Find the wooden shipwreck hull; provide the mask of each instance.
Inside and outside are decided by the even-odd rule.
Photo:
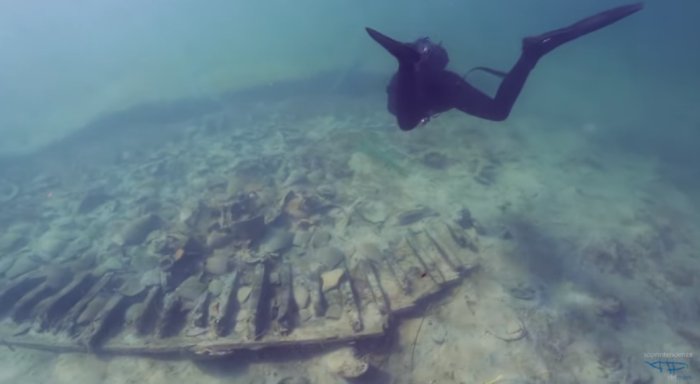
[[[210,238],[213,231],[234,235],[261,228],[293,227],[295,218],[281,211],[256,223],[256,215],[241,215],[239,211],[236,218],[227,217],[226,212],[232,212],[229,204],[223,211],[213,215],[209,209],[201,223],[188,223],[188,236],[174,236],[169,233],[159,242],[164,259],[156,271],[86,269],[82,271],[56,268],[32,271],[0,284],[0,341],[5,345],[49,350],[140,355],[180,354],[201,357],[226,355],[240,350],[257,350],[262,348],[343,342],[384,335],[393,317],[413,308],[421,301],[456,283],[476,265],[478,256],[473,232],[435,217],[424,218],[398,228],[381,246],[369,244],[353,245],[354,252],[349,256],[340,252],[333,257],[324,254],[321,264],[299,262],[291,256],[282,256],[272,248],[265,252],[241,257],[251,244],[237,244],[235,240],[253,236],[232,237],[227,253],[239,255],[227,261],[229,266],[224,273],[212,276],[206,264],[213,253]],[[313,252],[323,252],[309,247],[304,260],[313,260]],[[217,280],[216,289],[212,289],[212,278]],[[282,206],[288,203],[289,197],[285,197]]]

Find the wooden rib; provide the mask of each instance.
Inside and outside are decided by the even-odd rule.
[[[446,278],[439,266],[439,264],[435,261],[430,253],[426,252],[416,240],[415,237],[418,234],[412,234],[404,238],[405,244],[411,249],[412,253],[417,259],[420,265],[422,265],[425,269],[421,275],[424,279],[426,272],[431,277],[435,284],[440,285],[445,283]]]
[[[304,280],[303,284],[307,289],[309,293],[310,307],[315,317],[321,317],[325,311],[325,305],[322,299],[321,290],[322,289],[320,277],[317,276],[315,279],[308,280]]]
[[[382,329],[366,329],[362,332],[354,334],[339,333],[320,337],[310,337],[252,341],[226,338],[193,342],[189,340],[183,340],[179,342],[173,342],[169,339],[156,339],[150,340],[146,343],[135,344],[130,340],[123,340],[116,338],[107,339],[100,345],[99,352],[125,356],[150,356],[154,357],[163,356],[190,356],[194,358],[203,358],[230,355],[238,351],[257,351],[265,348],[280,347],[294,348],[306,346],[320,346],[343,345],[365,339],[380,337],[385,334]],[[34,334],[24,337],[10,337],[2,339],[5,345],[55,352],[90,352],[84,345],[65,339],[57,340],[53,339],[49,340],[41,335]]]
[[[224,336],[230,331],[230,321],[233,317],[233,313],[236,289],[239,276],[238,269],[228,274],[224,282],[222,290],[214,306],[217,310],[211,315],[212,320],[210,325],[213,329],[213,333],[218,336]]]
[[[246,334],[248,340],[258,340],[262,335],[262,323],[265,312],[265,303],[264,299],[266,279],[266,263],[259,263],[255,268],[252,278],[253,278],[252,289],[247,304],[247,312],[248,314]]]
[[[367,260],[360,263],[359,268],[362,277],[366,282],[370,288],[376,304],[381,314],[388,314],[390,310],[389,305],[389,301],[386,294],[381,286],[372,262]]]
[[[347,278],[340,282],[339,289],[342,296],[343,310],[352,330],[355,332],[360,332],[363,328],[363,324],[359,305],[352,288],[352,278]]]
[[[74,332],[77,325],[77,320],[82,312],[91,300],[95,298],[111,280],[114,275],[109,272],[100,277],[100,278],[77,303],[72,306],[54,331],[67,330],[71,333]]]
[[[283,263],[280,267],[278,272],[280,277],[280,285],[275,296],[275,301],[277,308],[277,315],[275,321],[277,330],[283,335],[289,334],[291,331],[294,324],[293,297],[291,266],[287,263]]]
[[[371,303],[379,310],[381,305],[386,310],[386,304],[383,293],[378,286],[373,287],[373,286],[369,276],[372,272],[369,265],[369,261],[365,260],[361,260],[350,272],[351,281],[362,307],[363,308]]]
[[[0,312],[4,314],[12,308],[16,303],[19,300],[38,285],[42,283],[45,278],[37,273],[30,273],[14,279],[11,281],[0,290]]]
[[[52,292],[52,288],[45,280],[44,282],[35,287],[15,303],[10,315],[15,322],[19,322],[24,320],[39,301],[47,297]]]
[[[205,290],[196,300],[194,303],[193,308],[189,316],[189,326],[196,328],[202,328],[206,327],[208,314],[209,294],[208,290]]]
[[[75,320],[98,295],[106,298],[90,312],[94,318],[87,326],[81,323],[81,335],[73,340],[39,332],[27,331],[6,321],[0,329],[20,343],[93,350],[97,345],[113,352],[156,354],[170,352],[226,354],[233,350],[262,348],[270,346],[311,344],[342,340],[353,340],[370,335],[379,335],[385,329],[382,325],[390,315],[414,306],[417,301],[442,288],[443,282],[454,280],[463,264],[473,265],[475,244],[460,228],[453,228],[439,221],[435,226],[426,222],[424,231],[410,233],[391,245],[391,252],[376,252],[369,257],[361,249],[356,263],[346,274],[337,287],[322,293],[319,276],[309,279],[303,274],[298,280],[291,272],[292,264],[272,261],[245,268],[255,269],[250,273],[234,272],[231,288],[217,298],[216,304],[222,307],[215,318],[210,311],[207,325],[206,309],[213,307],[207,291],[198,297],[186,318],[178,306],[180,300],[173,294],[169,295],[164,308],[159,305],[163,294],[160,287],[152,287],[138,298],[152,303],[136,311],[132,308],[129,318],[136,323],[147,317],[143,313],[149,308],[156,312],[161,323],[171,321],[170,314],[178,311],[178,328],[186,320],[186,332],[179,332],[166,338],[163,329],[175,329],[158,323],[161,338],[139,337],[132,332],[118,332],[122,324],[113,322],[132,299],[119,295],[115,298],[104,290],[110,283],[105,274],[91,287],[88,277],[80,275],[52,296],[43,299],[48,286],[42,282],[43,276],[34,276],[35,280],[12,281],[0,290],[0,303],[13,301],[9,297],[22,294],[14,314],[18,319],[26,311],[36,315],[33,326],[39,330],[76,324]],[[316,307],[323,316],[324,297],[330,308],[325,318],[311,319],[306,315],[304,324],[299,323],[293,300],[296,284],[306,287],[310,297],[308,312]],[[238,313],[241,320],[234,325],[243,327],[238,335],[218,330],[213,324],[216,318],[219,326],[232,324],[235,310],[237,286],[246,284],[251,291]],[[73,293],[89,287],[88,292],[79,301]],[[214,333],[203,337],[197,332],[208,326]],[[64,303],[73,304],[61,320],[59,314],[65,307]],[[269,279],[270,270],[280,278]],[[267,333],[268,327],[280,332]],[[337,314],[330,320],[330,312]],[[136,332],[142,337],[147,332]],[[284,337],[296,326],[291,335]],[[85,278],[83,284],[76,281]]]
[[[464,268],[464,262],[460,256],[459,245],[454,240],[448,228],[441,222],[437,222],[426,226],[425,232],[428,238],[440,252],[443,258],[458,271],[462,271]]]
[[[439,222],[427,229],[427,232],[431,240],[441,252],[444,257],[460,265],[462,270],[473,268],[477,262],[474,250],[469,247],[472,242],[467,242],[466,237],[463,241],[463,245],[455,239],[453,230],[445,223]]]
[[[379,286],[386,297],[390,311],[398,311],[409,307],[413,305],[413,301],[409,295],[410,290],[408,285],[402,285],[399,278],[394,272],[388,260],[384,259],[379,263],[372,263],[371,267],[377,279]]]
[[[176,317],[179,313],[182,304],[180,296],[174,291],[166,294],[163,300],[163,304],[156,328],[156,333],[159,338],[164,338],[169,336]]]
[[[405,237],[402,237],[398,243],[393,248],[393,254],[398,262],[406,272],[405,280],[408,281],[412,289],[410,295],[415,300],[419,298],[430,294],[439,290],[440,277],[436,276],[435,272],[430,270],[424,261],[415,253]]]
[[[89,282],[93,276],[88,272],[83,272],[76,277],[71,283],[66,286],[56,294],[45,299],[36,305],[34,312],[36,329],[40,331],[44,331],[50,327],[52,323],[56,322],[62,311],[67,311],[71,304],[76,302],[80,299],[76,297],[80,292]]]
[[[161,286],[153,286],[150,287],[146,296],[138,313],[135,315],[134,326],[136,333],[140,335],[146,334],[153,325],[155,319],[157,319],[158,303],[161,291]]]
[[[109,331],[109,326],[121,308],[121,306],[124,302],[125,296],[119,293],[116,293],[109,298],[104,306],[92,321],[78,337],[78,342],[90,351],[91,351],[97,348]]]
[[[407,276],[407,274],[403,267],[393,255],[391,255],[382,257],[383,265],[388,273],[388,277],[389,275],[397,285],[402,290],[404,294],[409,295],[412,289],[410,281]]]
[[[448,259],[444,258],[440,251],[430,239],[425,231],[420,231],[408,239],[410,244],[416,253],[420,255],[438,271],[442,277],[444,282],[451,282],[459,278],[458,270],[456,266],[451,265]]]

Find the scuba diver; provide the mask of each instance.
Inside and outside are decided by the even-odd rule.
[[[365,28],[369,35],[397,59],[399,67],[387,87],[389,113],[395,115],[401,130],[407,131],[428,122],[431,117],[454,108],[471,115],[494,121],[502,121],[507,118],[531,71],[543,56],[565,43],[612,24],[642,9],[644,3],[635,3],[607,10],[577,22],[569,26],[536,36],[527,37],[522,40],[522,51],[518,60],[508,73],[485,67],[475,67],[471,71],[480,70],[502,78],[501,82],[496,94],[493,98],[471,85],[461,76],[446,69],[449,60],[447,52],[440,44],[435,44],[427,37],[418,39],[411,43],[401,43],[371,28]]]

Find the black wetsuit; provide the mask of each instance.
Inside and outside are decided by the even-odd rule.
[[[540,58],[557,47],[565,43],[614,23],[642,9],[643,3],[636,3],[611,9],[584,19],[567,27],[523,39],[521,56],[508,73],[482,67],[474,68],[502,77],[502,81],[495,96],[491,97],[470,84],[461,76],[445,68],[449,60],[446,50],[439,44],[435,44],[428,38],[422,38],[410,43],[401,43],[370,28],[366,28],[370,36],[394,56],[399,61],[399,68],[392,78],[387,88],[388,98],[388,110],[396,116],[399,127],[403,130],[410,130],[427,121],[436,114],[455,108],[474,116],[495,121],[501,121],[507,118],[523,87],[529,74]]]

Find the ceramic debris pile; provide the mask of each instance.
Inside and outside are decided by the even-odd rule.
[[[130,162],[130,153],[124,153],[116,160],[123,178],[109,187],[96,182],[94,174],[62,190],[61,183],[40,177],[29,181],[6,216],[31,218],[11,226],[0,240],[4,255],[0,259],[0,338],[5,345],[62,351],[106,352],[120,354],[175,354],[215,356],[270,347],[338,343],[385,335],[394,318],[460,281],[478,264],[478,236],[474,228],[443,216],[426,206],[408,208],[388,199],[380,199],[362,192],[369,184],[357,184],[351,174],[362,175],[361,169],[347,170],[349,161],[327,161],[321,156],[286,151],[286,158],[276,154],[278,144],[246,157],[248,146],[225,152],[189,153],[187,164],[182,163],[183,148],[165,146],[144,160]],[[157,180],[184,174],[188,183],[159,184]],[[39,197],[44,198],[40,212],[33,212],[31,207]],[[279,141],[294,141],[294,137],[282,137]]]

